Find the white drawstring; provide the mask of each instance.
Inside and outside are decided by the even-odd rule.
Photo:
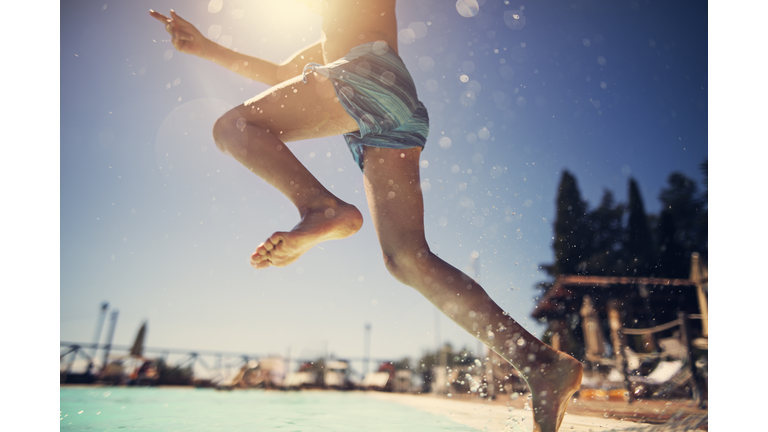
[[[314,72],[315,67],[320,67],[323,65],[316,63],[309,63],[304,67],[302,75],[302,79],[304,83],[307,83],[307,78],[306,76],[309,68],[309,72]]]

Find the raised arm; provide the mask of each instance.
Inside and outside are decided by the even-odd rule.
[[[150,15],[165,25],[165,29],[172,37],[172,44],[180,52],[195,55],[201,58],[215,62],[247,78],[262,82],[269,85],[274,85],[300,74],[306,64],[312,62],[324,64],[322,46],[320,42],[296,54],[285,62],[277,64],[258,58],[245,55],[221,46],[206,38],[190,23],[179,16],[171,9],[171,18],[150,9]]]

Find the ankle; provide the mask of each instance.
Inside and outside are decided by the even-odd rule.
[[[301,216],[316,212],[322,212],[329,208],[335,209],[339,207],[342,203],[339,199],[329,193],[327,190],[312,188],[306,192],[300,202],[294,202]]]

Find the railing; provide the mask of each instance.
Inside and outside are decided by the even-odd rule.
[[[179,349],[169,348],[145,347],[142,352],[157,354],[166,361],[170,355],[179,355],[169,372],[190,365],[194,368],[198,362],[215,382],[218,378],[224,379],[223,373],[224,369],[238,368],[252,360],[259,360],[276,355],[270,355],[249,353],[220,351]],[[114,351],[124,353],[126,358],[132,347],[127,345],[84,343],[62,341],[59,345],[62,349],[60,353],[60,363],[67,362],[62,369],[61,376],[63,383],[71,372],[73,365],[79,356],[88,362],[90,366],[96,366],[95,353],[99,350]],[[358,358],[343,357],[347,362],[368,362],[383,363],[392,359]],[[307,362],[316,361],[319,357],[305,358],[285,358],[290,369],[290,364],[301,364]],[[216,366],[211,366],[203,357],[208,357]],[[99,366],[103,368],[106,364]]]
[[[155,353],[160,354],[160,358],[167,360],[170,355],[181,355],[168,372],[171,373],[189,364],[193,368],[199,363],[213,379],[223,378],[222,370],[226,368],[239,367],[251,360],[263,358],[269,356],[247,353],[238,353],[219,351],[197,351],[181,349],[158,348],[146,347],[143,351],[149,353]],[[106,350],[105,359],[110,351],[125,353],[124,357],[128,357],[132,346],[105,344],[60,342],[60,346],[64,349],[60,353],[60,363],[66,361],[61,374],[61,382],[66,382],[78,357],[83,357],[88,363],[86,374],[90,373],[95,364],[95,354],[99,349]],[[213,357],[217,359],[218,367],[212,367],[206,362],[202,356]],[[224,364],[224,359],[228,359],[228,363]],[[104,363],[101,368],[107,367]],[[89,355],[90,350],[94,355]]]
[[[691,387],[693,399],[699,408],[703,406],[702,394],[697,377],[690,329],[689,324],[689,319],[702,319],[702,315],[698,314],[690,314],[680,311],[677,319],[654,327],[642,329],[632,329],[621,327],[618,329],[619,333],[619,340],[623,340],[622,335],[648,335],[668,330],[675,327],[679,327],[681,343],[686,351],[685,367],[687,370]],[[622,345],[618,351],[621,354],[617,357],[619,368],[623,374],[626,388],[629,393],[629,401],[632,402],[633,396],[632,387],[626,371],[627,369],[626,358],[624,354],[624,348]]]

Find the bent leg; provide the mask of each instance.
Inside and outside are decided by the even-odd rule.
[[[366,195],[387,268],[395,278],[417,290],[455,322],[502,356],[518,370],[531,388],[535,431],[556,431],[561,422],[569,399],[580,386],[582,374],[582,365],[570,356],[554,350],[534,337],[502,310],[476,282],[432,253],[425,239],[423,221],[423,202],[421,193],[418,163],[421,150],[417,148],[404,150],[366,147],[364,169]]]
[[[357,209],[334,196],[306,169],[286,146],[284,142],[335,135],[356,130],[358,126],[337,101],[331,81],[313,74],[307,76],[307,83],[302,83],[302,77],[297,77],[272,88],[223,115],[214,126],[213,133],[216,144],[224,153],[231,155],[246,167],[284,194],[299,210],[301,221],[291,231],[275,233],[259,246],[251,257],[251,264],[257,268],[288,265],[319,242],[344,238],[357,232],[362,224],[362,216]]]

